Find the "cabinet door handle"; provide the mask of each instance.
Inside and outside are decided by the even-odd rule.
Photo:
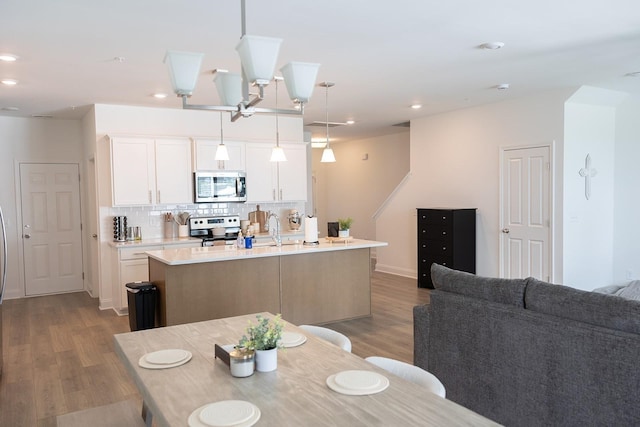
[[[280,189],[280,200],[283,200],[283,196],[282,189]]]
[[[272,196],[274,201],[277,200],[276,197],[276,191],[277,190],[273,189],[273,194]]]
[[[149,204],[152,204],[152,193],[150,189],[148,193]]]
[[[157,202],[158,204],[161,203],[160,190],[157,190]]]

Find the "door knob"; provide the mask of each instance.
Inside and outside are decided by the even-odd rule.
[[[508,228],[504,228],[500,231],[502,231],[502,233],[508,234],[510,231]]]
[[[97,238],[97,234],[93,233],[95,234],[92,234],[92,238],[96,239]]]
[[[29,239],[31,237],[30,234],[24,234],[24,238]]]

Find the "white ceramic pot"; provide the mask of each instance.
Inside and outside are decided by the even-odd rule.
[[[346,230],[340,230],[338,231],[338,235],[340,238],[344,238],[349,237],[349,234],[350,230],[348,229]]]
[[[277,369],[277,348],[267,350],[255,350],[255,358],[256,370],[260,372],[269,372],[273,371]]]
[[[178,237],[189,237],[189,226],[187,225],[179,225],[178,228]]]

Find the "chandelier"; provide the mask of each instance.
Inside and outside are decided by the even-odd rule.
[[[173,89],[177,96],[182,98],[183,109],[226,111],[231,113],[231,120],[235,121],[241,117],[249,117],[256,113],[303,115],[304,104],[307,103],[312,93],[320,64],[300,62],[290,62],[280,68],[290,99],[296,104],[294,109],[261,108],[255,106],[264,99],[264,89],[274,78],[274,72],[282,39],[250,35],[246,34],[245,0],[241,0],[241,14],[242,34],[240,42],[236,47],[241,60],[241,74],[233,73],[218,69],[214,71],[215,75],[214,80],[222,105],[203,105],[189,104],[188,100],[195,88],[204,54],[191,52],[167,51],[164,62],[167,64]],[[249,85],[257,88],[258,94],[249,94]]]

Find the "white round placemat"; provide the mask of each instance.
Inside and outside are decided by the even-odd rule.
[[[283,347],[288,348],[295,347],[301,345],[306,342],[307,338],[305,335],[295,332],[290,332],[284,331],[282,335],[280,342]]]
[[[389,385],[389,380],[384,376],[375,372],[369,371],[351,370],[341,372],[337,374],[329,376],[326,381],[328,387],[338,393],[350,395],[365,395],[378,393],[386,389]]]
[[[179,349],[166,349],[149,353],[145,355],[145,359],[148,363],[155,364],[174,364],[183,360],[188,357],[189,352],[185,350]]]
[[[150,363],[146,358],[153,353],[146,354],[141,357],[138,362],[139,366],[148,369],[166,369],[175,367],[180,366],[190,361],[192,357],[192,353],[186,350],[182,350],[187,354],[184,358],[173,363]],[[152,356],[152,360],[166,361],[171,359],[162,359],[162,357],[155,359]],[[174,356],[174,361],[176,356]]]
[[[221,401],[208,404],[201,407],[192,412],[188,419],[188,423],[189,427],[249,427],[253,425],[260,419],[261,413],[259,408],[250,402],[238,400],[228,400],[226,401]]]

